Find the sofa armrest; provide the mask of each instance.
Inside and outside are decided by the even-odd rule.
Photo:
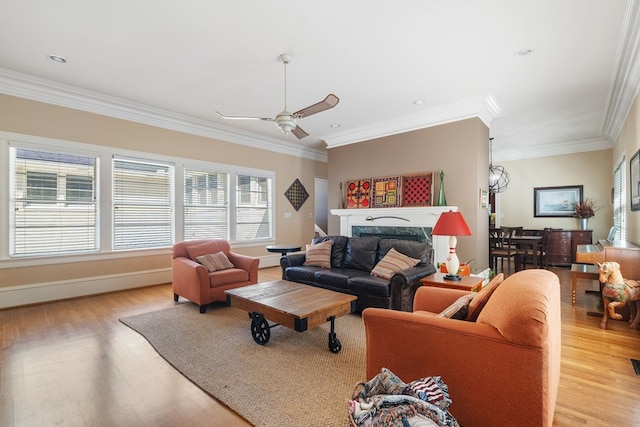
[[[249,281],[254,284],[258,282],[258,278],[259,258],[249,256],[232,252],[228,252],[228,257],[229,259],[235,267],[247,271],[249,274]]]
[[[491,325],[473,322],[443,318],[424,312],[412,313],[367,307],[362,313],[366,336],[366,380],[373,378],[385,366],[406,382],[427,376],[440,376],[448,386],[453,403],[450,409],[461,425],[523,425],[532,426],[551,425],[540,421],[546,412],[544,374],[549,369],[543,350],[510,343]],[[504,397],[508,395],[509,405],[502,404]]]
[[[422,286],[418,288],[414,296],[413,307],[413,312],[424,311],[435,313],[439,313],[448,307],[460,297],[471,292],[468,291],[428,286]]]
[[[391,278],[390,290],[391,298],[391,308],[395,310],[408,311],[412,311],[414,295],[417,289],[422,286],[420,279],[436,272],[435,267],[431,264],[426,265],[420,265],[395,273]]]
[[[209,275],[207,269],[202,265],[186,257],[177,257],[172,259],[172,284],[173,292],[196,303],[200,304],[209,299]]]
[[[306,258],[306,253],[296,253],[292,254],[288,254],[280,258],[280,263],[283,270],[290,266],[299,266],[303,264]]]

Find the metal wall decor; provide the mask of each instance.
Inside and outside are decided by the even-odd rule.
[[[286,191],[285,196],[290,202],[297,212],[307,199],[309,196],[305,188],[297,178]]]

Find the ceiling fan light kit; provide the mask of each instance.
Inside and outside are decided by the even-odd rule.
[[[330,94],[323,100],[291,114],[287,108],[287,66],[292,59],[291,55],[285,54],[280,54],[279,59],[284,65],[284,110],[278,114],[275,118],[261,117],[226,116],[217,111],[215,112],[224,119],[235,120],[257,120],[274,122],[277,127],[287,136],[289,133],[293,133],[299,140],[309,135],[308,133],[298,126],[297,121],[298,120],[309,116],[335,107],[339,103],[339,99],[335,94]]]

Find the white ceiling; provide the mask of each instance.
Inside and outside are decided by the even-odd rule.
[[[494,161],[611,148],[637,92],[640,78],[639,53],[639,0],[404,0],[400,1],[342,0],[303,1],[127,0],[0,0],[0,92],[238,142],[326,157],[325,148],[476,116],[491,127]],[[299,125],[311,135],[300,141],[290,134],[286,139],[272,123],[256,121],[225,121],[214,114],[275,117],[284,107],[283,65],[277,59],[282,52],[294,56],[288,68],[288,108],[293,112],[335,93],[341,100],[335,108],[301,120]],[[68,59],[64,65],[47,58],[51,53]],[[518,52],[531,49],[531,55],[521,56]]]

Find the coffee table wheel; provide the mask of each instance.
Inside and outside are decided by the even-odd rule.
[[[328,346],[331,352],[336,353],[340,352],[341,350],[341,342],[337,338],[335,333],[329,333],[328,344]]]
[[[264,345],[269,341],[270,337],[270,329],[269,325],[267,321],[261,313],[253,313],[252,317],[251,328],[251,333],[254,340],[257,344]]]

